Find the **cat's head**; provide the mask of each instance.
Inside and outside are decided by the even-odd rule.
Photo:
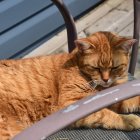
[[[104,87],[108,87],[113,84],[117,84],[125,82],[127,79],[127,72],[129,61],[129,55],[131,47],[136,41],[136,39],[134,39],[126,37],[122,37],[110,32],[98,32],[86,38],[79,39],[75,41],[76,45],[78,48],[78,65],[82,73],[83,73],[89,77],[95,82],[99,83],[100,85]]]

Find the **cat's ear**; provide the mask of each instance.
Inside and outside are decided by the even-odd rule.
[[[123,41],[124,42],[120,45],[122,49],[126,51],[127,52],[129,52],[134,43],[138,42],[137,41],[136,39],[125,39],[127,40]]]
[[[87,40],[77,39],[79,40],[75,40],[75,43],[78,48],[78,49],[80,52],[84,52],[90,48],[91,46],[90,42],[86,41]]]

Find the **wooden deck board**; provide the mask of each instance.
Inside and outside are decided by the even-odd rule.
[[[115,32],[118,33],[126,27],[132,22],[133,22],[133,1],[131,0],[126,0],[124,1],[119,5],[112,10],[102,18],[92,25],[86,29],[85,28],[85,32],[88,36],[88,34],[92,34],[94,32],[102,30]],[[113,2],[115,3],[116,1],[108,1],[108,4],[113,4]]]
[[[123,2],[127,0],[115,0],[117,1],[111,0],[106,0],[106,1],[88,13],[77,21],[76,22],[76,26],[78,31],[78,35],[80,38],[79,33],[84,32],[85,29],[91,26],[97,21],[105,16],[113,10],[113,9],[118,7]],[[41,55],[51,54],[52,53],[56,53],[60,48],[60,52],[66,51],[68,49],[64,49],[63,46],[67,46],[64,44],[67,44],[66,30],[63,30],[63,31],[59,33],[51,39],[43,44],[41,46],[34,50],[30,53],[25,56],[25,58]]]
[[[94,24],[86,29],[85,28],[85,32],[88,36],[89,35],[95,32],[100,31],[108,31],[119,30],[119,28],[120,27],[122,26],[119,26],[119,23],[125,18],[123,17],[126,17],[128,13],[127,12],[114,9],[101,19],[99,20]],[[123,23],[123,28],[126,24],[128,23],[124,24]],[[116,28],[114,27],[118,27],[118,28]]]

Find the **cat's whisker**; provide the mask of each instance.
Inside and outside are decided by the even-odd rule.
[[[89,88],[90,90],[94,91],[97,85],[94,81],[95,80],[92,80],[88,82],[85,84],[85,87]]]
[[[91,91],[91,88],[88,84],[88,83],[84,84],[83,85],[83,86],[85,90],[90,89]]]

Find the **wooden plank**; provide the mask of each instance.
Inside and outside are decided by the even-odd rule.
[[[89,31],[87,31],[88,29],[84,31],[88,34],[92,34],[90,33],[101,30],[105,30],[115,32],[119,32],[129,24],[133,21],[133,1],[131,0],[125,0],[123,1],[108,1],[107,4],[112,6],[119,3],[120,5],[116,7],[115,8],[115,9],[111,11],[111,12],[106,15],[105,16],[104,18],[100,19],[99,23],[95,24],[92,25],[94,26],[89,27]],[[122,14],[119,12],[125,12],[120,16],[118,15]],[[116,16],[116,20],[115,18]],[[116,10],[118,11],[115,11]]]
[[[105,15],[111,10],[111,6],[110,8],[107,4],[102,4],[104,5],[99,6],[99,8],[94,10],[87,15],[88,16],[83,17],[79,20],[76,22],[76,26],[79,33],[80,32],[86,28],[90,26]]]
[[[120,35],[125,36],[133,36],[133,22],[130,23],[130,24],[121,31],[119,33]]]
[[[102,18],[106,15],[112,10],[117,7],[124,1],[126,0],[118,0],[114,2],[112,1],[114,0],[108,0],[106,3],[106,1],[100,5],[96,8],[91,11],[87,14],[78,20],[76,22],[76,26],[79,34],[81,31],[83,34],[83,30],[88,27],[92,25],[97,21]],[[64,48],[62,47],[67,48],[64,46],[68,46],[66,45],[67,41],[66,32],[65,30],[61,32],[55,36],[51,39],[44,43],[38,48],[32,51],[32,52],[25,56],[25,57],[29,57],[41,55],[45,55],[46,54],[55,52],[55,51],[60,49],[61,51],[61,47]],[[79,37],[80,39],[80,34],[78,35]]]
[[[107,28],[108,31],[116,32],[116,33],[120,32],[127,26],[132,22],[133,22],[134,18],[133,14],[133,10],[130,11],[125,15],[123,17],[119,19]]]
[[[53,31],[54,27],[58,28],[60,22],[63,22],[63,20],[55,6],[52,6],[46,10],[43,11],[37,15],[29,19],[23,23],[13,28],[7,32],[3,33],[0,37],[0,49],[3,51],[0,51],[0,59],[10,58],[10,57],[24,49],[47,34]],[[58,17],[56,18],[51,18],[53,17]],[[49,25],[53,25],[54,26],[49,26]],[[33,49],[32,47],[31,49]]]
[[[23,57],[26,58],[33,57],[43,55],[50,54],[50,53],[55,51],[59,48],[63,46],[65,43],[66,45],[67,39],[66,30],[65,30],[60,33],[56,35],[51,39],[44,43],[39,47],[34,50],[25,56]]]
[[[85,16],[84,15],[81,19],[76,22],[76,26],[79,33],[80,32],[86,28],[87,28],[92,25],[98,20],[105,16],[107,14],[112,10],[118,6],[124,1],[126,0],[108,0],[106,3],[106,1],[102,4],[90,12]]]
[[[30,16],[31,16],[42,9],[52,4],[53,3],[49,0],[44,0],[46,1],[42,0],[38,1],[39,0],[16,0],[8,1],[10,0],[6,1],[6,0],[0,3],[0,22],[1,20],[0,27],[0,32],[2,32],[7,29],[24,20]]]
[[[128,1],[126,0],[108,0],[107,3],[107,4],[113,8],[114,8],[119,5],[125,1]]]
[[[119,19],[124,18],[124,15],[125,17],[127,13],[123,11],[120,11],[115,9],[115,10],[112,11],[105,16],[101,19],[96,22],[96,23],[89,27],[90,28],[85,29],[85,33],[88,35],[89,35],[95,32],[100,31],[106,31],[114,29],[109,27],[111,26],[117,26],[112,24],[116,23],[118,20]]]
[[[133,0],[125,0],[124,2],[120,4],[117,8],[119,10],[123,10],[127,12],[129,12],[132,8],[133,10]]]

